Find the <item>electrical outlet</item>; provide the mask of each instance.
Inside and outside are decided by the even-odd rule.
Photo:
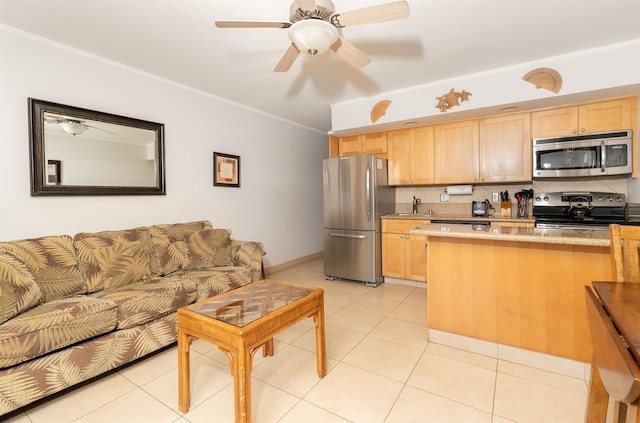
[[[449,202],[449,194],[447,193],[441,193],[440,196],[440,202]]]
[[[492,195],[492,202],[497,202],[499,201],[498,192],[493,192]]]

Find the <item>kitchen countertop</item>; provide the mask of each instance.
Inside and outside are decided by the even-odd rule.
[[[485,225],[443,224],[428,224],[419,226],[408,232],[412,234],[440,237],[461,238],[523,242],[591,246],[598,246],[609,247],[610,243],[608,231],[572,229],[546,229],[504,226],[493,227]]]
[[[491,222],[511,222],[528,223],[535,224],[535,218],[505,218],[498,215],[483,217],[473,217],[466,215],[446,215],[424,214],[420,213],[416,214],[404,213],[394,213],[396,214],[384,215],[380,218],[387,219],[421,220],[436,220],[441,221],[445,220],[450,221],[458,221],[462,220],[466,221]]]

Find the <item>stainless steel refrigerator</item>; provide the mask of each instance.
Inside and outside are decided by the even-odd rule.
[[[364,282],[368,285],[376,286],[383,282],[381,259],[381,215],[393,213],[395,206],[395,188],[387,186],[387,161],[371,155],[356,155],[327,159],[323,161],[323,182],[324,252],[324,269],[327,279],[345,279]]]

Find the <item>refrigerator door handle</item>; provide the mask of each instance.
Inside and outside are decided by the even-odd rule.
[[[348,234],[334,233],[330,233],[330,236],[342,238],[362,239],[365,239],[369,237],[366,235],[356,235]]]
[[[365,184],[366,188],[365,193],[366,210],[367,216],[367,220],[371,222],[371,210],[372,206],[371,201],[371,168],[369,163],[367,163],[367,167],[365,177]]]
[[[331,187],[331,183],[330,174],[326,166],[324,167],[323,168],[324,173],[326,176],[325,175],[326,180],[326,187],[329,188]]]

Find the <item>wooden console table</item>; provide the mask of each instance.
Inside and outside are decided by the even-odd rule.
[[[587,408],[586,423],[606,422],[607,408],[610,396],[615,402],[614,423],[631,422],[640,422],[640,412],[638,411],[640,400],[640,283],[602,282],[593,282],[593,288],[586,286],[587,312],[593,348],[592,375]]]

